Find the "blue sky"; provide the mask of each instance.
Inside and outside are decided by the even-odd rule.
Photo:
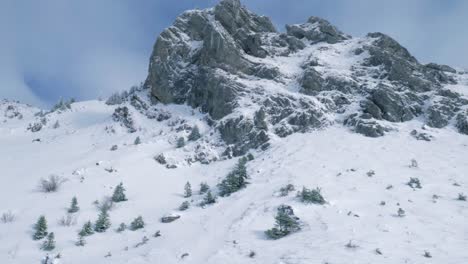
[[[83,0],[79,1],[69,0],[1,0],[0,5],[0,98],[7,98],[46,107],[61,98],[74,98],[84,100],[107,96],[114,91],[124,90],[146,78],[148,60],[155,40],[160,32],[172,23],[177,15],[188,9],[209,7],[216,4],[216,0]],[[369,32],[381,31],[392,36],[405,46],[423,63],[434,62],[453,65],[468,69],[468,1],[458,0],[307,0],[244,0],[243,4],[257,13],[271,17],[278,30],[283,30],[285,24],[302,22],[312,15],[326,18],[346,33],[356,36],[362,36]]]

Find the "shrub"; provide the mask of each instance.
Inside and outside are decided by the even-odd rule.
[[[188,136],[188,140],[191,141],[195,141],[199,139],[201,137],[198,126],[195,125],[191,131],[190,135]]]
[[[74,215],[68,214],[67,215],[61,218],[58,223],[62,226],[71,226],[76,224],[76,218],[72,216]]]
[[[416,188],[421,189],[422,187],[419,179],[418,178],[414,178],[412,176],[407,184],[409,186],[414,189]]]
[[[467,200],[467,196],[462,193],[459,193],[457,199],[457,200],[462,201],[466,201]]]
[[[184,201],[179,207],[178,209],[181,211],[184,211],[188,209],[190,205],[191,204],[187,201]]]
[[[145,224],[143,218],[140,216],[138,216],[138,217],[134,219],[130,225],[130,229],[133,231],[144,228]]]
[[[305,203],[324,204],[326,202],[321,193],[321,189],[320,188],[312,189],[308,189],[305,187],[303,187],[302,191],[298,192],[298,196],[301,201]]]
[[[181,148],[185,146],[185,138],[183,137],[179,137],[177,141],[176,146],[177,148]]]
[[[141,140],[139,136],[138,135],[134,141],[134,145],[138,145],[141,144]]]
[[[116,231],[120,233],[126,230],[127,228],[127,227],[125,223],[121,223],[117,229]]]
[[[399,208],[397,212],[397,215],[400,217],[404,217],[405,215],[405,210],[404,210],[401,208]]]
[[[86,242],[83,235],[79,234],[78,235],[78,239],[75,244],[77,246],[83,246],[87,243]]]
[[[111,197],[104,197],[101,201],[97,201],[97,199],[94,203],[97,207],[99,211],[109,211],[114,207],[114,203]]]
[[[8,211],[3,213],[2,214],[0,218],[0,222],[6,224],[6,223],[10,223],[15,221],[16,217],[12,211]]]
[[[291,206],[285,205],[280,205],[277,210],[277,214],[275,217],[275,227],[264,232],[269,238],[274,239],[278,239],[283,237],[293,232],[300,230],[299,218],[295,216],[293,210]]]
[[[38,240],[42,239],[47,236],[48,233],[47,228],[47,222],[45,216],[40,216],[34,227],[35,233],[34,231],[33,238],[34,240]]]
[[[85,223],[79,233],[79,235],[85,237],[85,236],[89,236],[93,234],[94,234],[94,232],[92,224],[90,221],[89,221]]]
[[[66,179],[57,175],[51,175],[46,179],[42,178],[40,181],[39,189],[42,191],[47,193],[54,192],[58,191],[60,187],[66,180]]]
[[[205,206],[207,205],[216,203],[216,196],[213,195],[210,190],[208,191],[207,191],[205,196],[201,204],[201,206]]]
[[[295,190],[295,189],[294,185],[290,184],[288,184],[285,186],[280,188],[280,196],[286,196],[291,192]]]

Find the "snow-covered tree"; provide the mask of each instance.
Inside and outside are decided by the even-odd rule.
[[[143,219],[142,216],[138,216],[138,217],[134,219],[130,225],[130,229],[134,231],[134,230],[138,230],[139,229],[144,228],[145,224]]]
[[[123,183],[119,183],[121,184],[117,185],[115,189],[112,197],[112,201],[115,202],[120,202],[127,201],[127,199],[125,193],[125,188],[123,187]]]
[[[127,229],[127,225],[125,223],[121,223],[117,229],[116,231],[120,233],[126,230]]]
[[[47,236],[48,233],[47,228],[47,222],[45,216],[40,216],[34,227],[35,232],[34,233],[33,238],[34,240],[38,240],[42,239]]]
[[[139,136],[138,135],[134,141],[134,145],[138,145],[141,144],[141,140]]]
[[[268,237],[272,239],[278,239],[283,237],[293,232],[300,230],[299,218],[295,216],[293,210],[290,206],[286,205],[281,205],[277,210],[277,214],[275,217],[275,227],[265,232]]]
[[[200,183],[200,185],[199,194],[203,194],[207,192],[210,188],[208,184],[205,182],[204,182]]]
[[[79,233],[79,235],[84,236],[88,236],[94,234],[93,226],[92,225],[91,221],[87,221],[83,226]]]
[[[208,190],[201,204],[203,206],[216,203],[216,196],[214,196],[210,190]]]
[[[111,225],[109,215],[107,211],[108,210],[103,210],[99,215],[97,220],[94,226],[94,231],[98,232],[99,233],[105,232],[110,226]]]
[[[187,182],[184,187],[184,197],[187,198],[192,196],[192,192],[191,185],[189,182]]]
[[[188,140],[191,141],[195,141],[199,139],[201,137],[199,129],[197,125],[195,125],[192,129],[190,135],[188,136]]]
[[[312,189],[308,189],[305,187],[303,187],[302,192],[301,190],[298,194],[299,199],[304,203],[308,203],[323,204],[325,203],[325,199],[323,197],[321,193],[321,189],[320,188]]]
[[[191,204],[187,201],[184,201],[179,207],[178,209],[181,211],[184,211],[188,209],[190,205]]]
[[[181,148],[185,146],[185,138],[183,137],[179,137],[177,141],[176,147],[179,148]]]
[[[69,213],[74,213],[78,212],[80,208],[79,208],[78,204],[77,199],[76,197],[73,197],[71,203],[70,208],[68,210]]]
[[[233,171],[230,172],[222,182],[218,185],[220,192],[220,196],[228,196],[233,193],[243,188],[248,184],[247,180],[248,176],[247,174],[246,167],[247,159],[241,158],[238,162]]]
[[[83,235],[80,232],[78,235],[78,238],[75,244],[77,246],[83,246],[87,243],[86,242]]]
[[[55,237],[54,232],[52,232],[48,234],[46,239],[43,243],[41,249],[45,250],[46,251],[50,251],[54,249],[55,249]]]

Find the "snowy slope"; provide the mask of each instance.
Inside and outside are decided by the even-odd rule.
[[[205,182],[214,187],[229,171],[237,160],[229,159],[204,165],[198,163],[186,164],[183,150],[175,149],[174,136],[167,123],[141,118],[139,131],[132,134],[120,129],[110,118],[114,108],[98,101],[72,103],[72,110],[49,114],[49,119],[61,123],[58,129],[47,127],[36,133],[25,131],[35,109],[18,105],[25,116],[22,120],[10,119],[2,124],[0,136],[0,166],[2,170],[0,197],[1,203],[0,212],[12,211],[16,217],[15,222],[0,224],[0,258],[3,263],[39,263],[46,253],[40,249],[41,242],[31,240],[32,226],[40,215],[46,215],[50,230],[56,234],[57,247],[51,254],[61,253],[60,263],[324,263],[461,263],[467,262],[468,231],[467,227],[468,203],[456,200],[458,193],[468,193],[466,173],[467,169],[468,137],[451,130],[427,129],[435,138],[432,142],[419,141],[408,135],[411,130],[420,128],[422,123],[416,120],[398,125],[400,131],[380,138],[367,138],[351,132],[339,125],[320,131],[273,140],[268,150],[254,153],[256,159],[248,163],[249,183],[247,188],[204,208],[197,206],[201,198],[197,193],[199,183]],[[78,231],[85,222],[97,218],[98,210],[92,202],[108,196],[120,181],[127,189],[128,202],[119,203],[110,213],[112,226],[107,232],[89,237],[84,247],[75,246]],[[281,204],[292,205],[302,224],[302,230],[279,240],[268,240],[263,232],[273,226],[276,209]],[[286,197],[278,197],[278,190],[290,182],[298,188],[305,186],[310,188],[321,187],[328,204],[322,205],[306,205],[299,202],[293,193]],[[39,179],[55,173],[68,179],[57,193],[43,193],[38,190]],[[76,215],[76,224],[68,227],[60,226],[58,220],[65,215],[71,199],[76,194],[81,209]],[[195,114],[186,106],[169,106],[174,119],[180,118],[203,125],[203,115]],[[142,215],[147,225],[143,230],[118,233],[114,231],[121,222],[130,223],[137,215]],[[183,201],[183,186],[189,180],[195,192],[191,208],[183,212],[176,210]],[[179,165],[177,169],[169,169],[153,160],[154,155],[169,152]],[[173,223],[163,224],[159,218],[170,213],[180,214],[181,218]],[[420,178],[423,188],[414,190],[406,185],[410,177]],[[146,245],[134,247],[145,236],[150,238]],[[406,217],[395,217],[399,207],[406,211]],[[412,158],[418,160],[419,168],[409,168]],[[344,247],[350,240],[359,247],[353,249]],[[141,136],[142,144],[133,145],[136,135]],[[116,129],[115,133],[105,132],[110,125]],[[109,150],[113,144],[120,146],[115,152]],[[432,258],[423,257],[425,251],[432,253]],[[109,173],[104,169],[114,167],[116,172]],[[152,237],[157,230],[161,231],[161,237]],[[376,173],[371,178],[367,174],[371,169]],[[380,249],[384,255],[375,254],[376,247]],[[188,143],[185,151],[189,151],[192,143]],[[251,251],[256,253],[253,258],[248,257]],[[40,143],[31,141],[40,137]]]

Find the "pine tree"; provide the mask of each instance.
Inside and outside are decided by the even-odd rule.
[[[275,218],[275,227],[265,232],[267,236],[273,239],[278,239],[283,237],[293,232],[300,230],[299,218],[295,216],[293,210],[290,206],[286,205],[281,205],[277,210],[277,214]]]
[[[94,234],[93,227],[91,221],[89,221],[85,223],[79,233],[79,235],[85,236],[89,236],[93,234]]]
[[[185,138],[183,137],[179,137],[177,141],[176,147],[179,148],[181,148],[185,146]]]
[[[200,187],[199,194],[203,194],[207,192],[210,188],[208,184],[206,182],[202,182],[201,184],[200,182]]]
[[[78,212],[80,208],[78,206],[77,198],[75,197],[72,198],[70,209],[69,207],[68,211],[69,213],[73,213]]]
[[[48,232],[47,231],[47,222],[45,216],[40,216],[37,222],[34,227],[35,231],[33,238],[34,240],[38,240],[42,239],[47,236]]]
[[[298,193],[298,196],[300,200],[304,203],[324,204],[326,202],[321,193],[321,189],[320,188],[312,189],[308,189],[305,187],[303,187],[302,191]]]
[[[126,224],[125,223],[121,223],[117,229],[116,231],[120,233],[121,232],[125,231],[127,228]]]
[[[138,145],[141,144],[141,140],[139,136],[137,136],[134,142],[134,145]]]
[[[213,195],[209,189],[206,194],[201,204],[202,206],[216,203],[216,196]]]
[[[108,212],[106,211],[108,210],[105,210],[101,211],[100,215],[99,215],[94,227],[94,231],[98,232],[99,233],[105,232],[110,226],[111,225]]]
[[[42,247],[40,248],[46,251],[50,251],[54,249],[55,249],[55,237],[53,232],[52,232],[48,234],[47,238],[43,243]]]
[[[191,185],[189,182],[187,182],[184,187],[184,197],[187,198],[192,196],[192,192]]]
[[[191,204],[187,201],[184,201],[179,207],[178,209],[181,211],[184,211],[188,209],[190,205]]]
[[[134,219],[130,225],[131,230],[133,230],[134,231],[139,229],[144,228],[145,224],[143,218],[140,216],[138,216],[138,217]]]
[[[223,196],[228,196],[233,193],[245,187],[248,183],[247,181],[246,181],[248,177],[246,169],[247,158],[241,158],[234,169],[234,170],[229,173],[222,181],[218,186],[220,190],[220,195]]]
[[[123,187],[123,183],[119,183],[121,184],[117,185],[115,189],[112,197],[112,201],[115,202],[120,202],[127,201],[127,199],[125,193],[125,188]]]
[[[195,141],[199,139],[201,137],[198,126],[195,125],[192,130],[189,136],[188,135],[188,140],[191,141]]]

